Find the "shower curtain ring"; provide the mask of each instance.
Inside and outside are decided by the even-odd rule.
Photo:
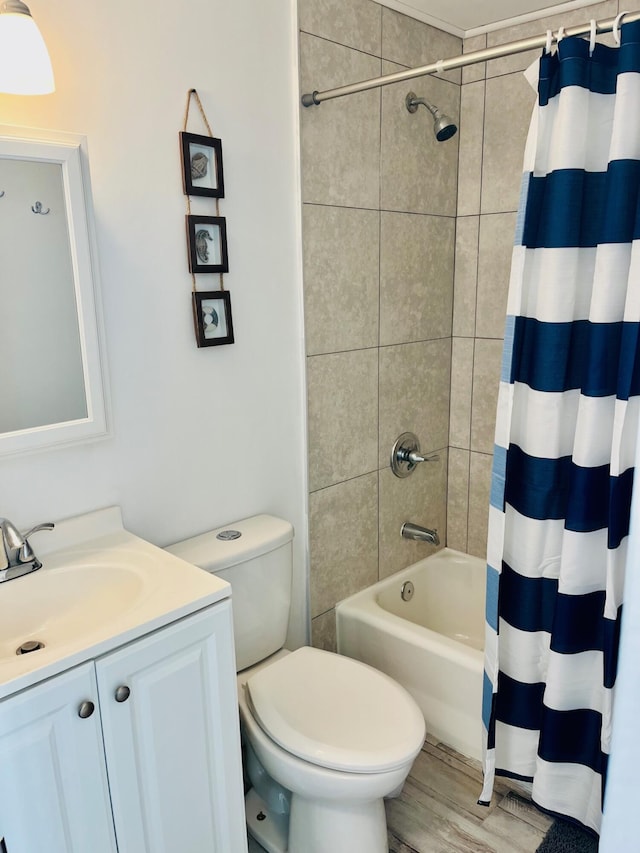
[[[613,28],[613,32],[614,40],[619,47],[621,43],[620,26],[621,22],[623,18],[629,12],[625,11],[621,11],[616,17],[614,21]]]
[[[590,57],[592,56],[595,48],[597,31],[597,23],[595,19],[591,19],[590,24],[590,34],[589,53]]]
[[[546,35],[546,42],[544,51],[547,55],[551,53],[553,40],[553,31],[549,29]]]

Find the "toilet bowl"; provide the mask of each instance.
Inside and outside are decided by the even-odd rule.
[[[294,652],[279,655],[272,663],[238,674],[242,737],[268,775],[252,781],[262,796],[247,798],[248,828],[269,853],[352,853],[356,851],[386,853],[388,846],[383,798],[399,791],[425,738],[424,717],[412,698],[397,683],[372,668],[351,659],[306,646]],[[279,795],[274,798],[272,780],[276,784]],[[286,829],[278,835],[278,828],[284,824]]]
[[[424,716],[411,696],[391,678],[361,662],[307,646],[290,652],[284,648],[290,605],[293,529],[287,521],[262,514],[167,547],[172,553],[231,582],[238,683],[238,698],[246,775],[252,784],[246,796],[247,829],[268,853],[388,853],[384,798],[398,793],[425,738]]]

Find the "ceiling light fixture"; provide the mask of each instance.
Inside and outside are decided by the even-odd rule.
[[[21,95],[51,94],[55,89],[53,72],[46,44],[27,6],[20,0],[5,0],[0,5],[0,92]]]

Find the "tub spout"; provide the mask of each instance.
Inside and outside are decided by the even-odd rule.
[[[401,529],[401,536],[408,539],[423,541],[438,546],[440,542],[437,530],[431,530],[410,522],[403,522]]]

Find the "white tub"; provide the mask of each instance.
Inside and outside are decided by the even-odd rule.
[[[481,759],[481,701],[482,695],[486,564],[483,560],[446,548],[339,603],[336,608],[338,651],[375,667],[391,676],[411,693],[423,711],[428,732],[469,757]],[[414,595],[410,601],[402,601],[401,588],[408,579],[414,584]]]

